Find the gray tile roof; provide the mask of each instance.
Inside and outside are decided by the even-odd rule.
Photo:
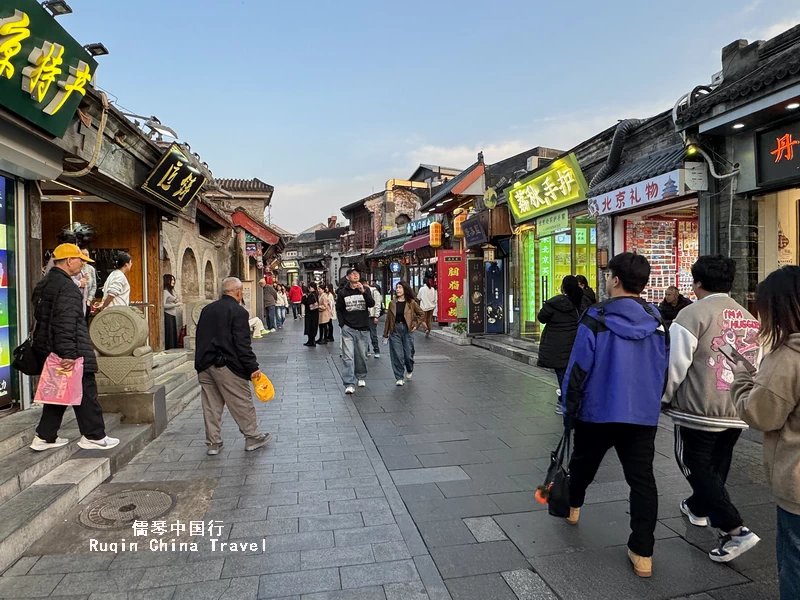
[[[230,192],[251,192],[270,193],[274,191],[274,187],[256,178],[250,179],[215,179],[215,180],[221,187]]]
[[[367,256],[371,258],[376,258],[390,255],[401,252],[404,244],[411,239],[411,235],[404,235],[394,238],[381,240],[373,251]]]
[[[432,196],[430,200],[419,209],[424,212],[434,207],[439,202],[451,193],[455,186],[457,185],[472,173],[481,163],[480,161],[477,161],[456,176],[435,189],[436,193]]]
[[[590,189],[587,195],[591,197],[603,194],[668,172],[683,166],[686,156],[686,148],[680,143],[664,150],[652,153],[645,157],[619,167],[616,172]]]

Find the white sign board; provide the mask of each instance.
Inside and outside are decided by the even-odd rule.
[[[597,216],[635,209],[648,204],[664,201],[681,196],[685,194],[685,174],[684,169],[678,169],[668,173],[615,190],[588,199],[589,211],[590,216]]]

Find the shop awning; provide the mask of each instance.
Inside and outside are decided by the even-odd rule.
[[[234,225],[241,227],[246,231],[268,245],[280,246],[283,242],[281,237],[272,232],[263,225],[258,223],[252,217],[241,211],[237,210],[231,215],[231,219]]]
[[[409,242],[404,243],[403,250],[407,252],[413,251],[430,245],[430,234],[426,234],[412,238]]]
[[[367,256],[370,258],[378,258],[401,253],[404,251],[404,246],[411,238],[411,236],[406,235],[394,238],[381,240],[374,250]]]
[[[617,189],[661,175],[682,167],[686,159],[686,149],[683,144],[678,144],[661,151],[653,153],[643,158],[622,166],[613,174],[590,189],[586,197],[595,197]]]

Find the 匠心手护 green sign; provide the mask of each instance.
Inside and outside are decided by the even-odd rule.
[[[90,54],[58,24],[54,18],[36,0],[4,0],[0,5],[0,105],[57,137],[63,136],[83,97],[94,75],[97,64]]]
[[[587,184],[574,153],[570,154],[553,162],[505,190],[512,213],[517,223],[522,223],[542,214],[571,205],[586,199]]]

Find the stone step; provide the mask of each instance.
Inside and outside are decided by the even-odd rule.
[[[95,458],[99,456],[109,459],[111,474],[115,473],[121,469],[139,452],[149,443],[153,440],[153,430],[151,424],[133,425],[122,424],[115,427],[108,435],[121,439],[119,445],[108,451],[78,449],[72,456],[73,459]]]
[[[186,362],[155,379],[155,386],[163,385],[165,388],[165,392],[168,397],[174,390],[193,378],[197,378],[197,373],[194,369],[194,363]]]
[[[4,502],[27,488],[39,479],[43,477],[66,461],[77,452],[92,452],[91,457],[96,456],[93,451],[85,451],[80,449],[77,444],[80,439],[80,434],[74,423],[72,426],[62,427],[59,436],[69,439],[70,443],[58,449],[41,452],[36,452],[25,446],[5,456],[0,459],[0,502]],[[112,413],[104,415],[107,433],[113,430],[120,424],[120,415]],[[30,426],[32,431],[35,426]]]
[[[511,344],[496,341],[490,338],[472,338],[472,345],[492,352],[531,366],[536,366],[538,359],[538,352],[522,349]]]
[[[187,389],[186,393],[180,394],[176,394],[171,398],[167,398],[167,418],[169,422],[177,416],[193,401],[201,398],[201,389],[199,383],[195,381],[186,383],[194,383],[194,386]]]
[[[153,358],[153,376],[156,380],[163,375],[187,362],[192,362],[190,353],[182,349],[156,354]]]
[[[95,458],[73,458],[63,463],[43,477],[33,483],[32,486],[69,484],[78,486],[78,501],[82,500],[92,491],[111,476],[110,458],[104,456]]]

